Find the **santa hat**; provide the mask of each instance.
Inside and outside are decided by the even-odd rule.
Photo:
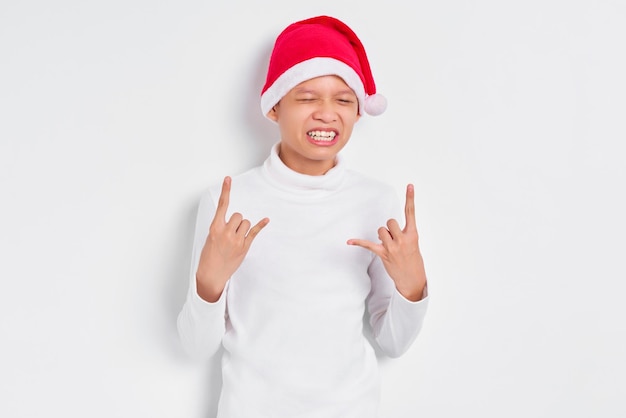
[[[355,33],[344,23],[335,18],[324,16],[318,16],[291,24],[279,34],[275,42],[270,61],[265,85],[262,90],[261,99],[261,107],[263,114],[267,116],[268,112],[294,87],[304,81],[324,75],[336,75],[342,78],[355,93],[358,99],[360,115],[365,112],[371,115],[380,115],[385,111],[387,102],[384,96],[376,93],[376,88],[364,47]]]

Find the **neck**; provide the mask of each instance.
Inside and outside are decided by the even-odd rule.
[[[283,152],[279,145],[278,151],[278,155],[281,160],[287,167],[296,172],[301,174],[313,176],[320,176],[325,174],[336,165],[336,160],[318,160],[294,161],[289,158],[288,154]]]

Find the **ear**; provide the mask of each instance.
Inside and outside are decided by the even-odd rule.
[[[278,120],[278,114],[276,109],[277,105],[274,105],[271,110],[267,113],[267,117],[271,120],[275,122],[279,121]]]

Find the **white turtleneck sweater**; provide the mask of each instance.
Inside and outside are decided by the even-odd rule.
[[[394,216],[401,224],[404,219],[399,199],[391,187],[347,169],[340,155],[335,167],[322,176],[308,176],[293,171],[281,162],[276,145],[263,165],[233,177],[228,215],[238,211],[253,223],[267,216],[271,221],[256,237],[242,265],[230,279],[220,299],[214,303],[205,302],[196,293],[195,272],[221,190],[221,183],[209,188],[200,200],[192,255],[189,293],[178,318],[178,329],[183,346],[193,355],[204,357],[213,356],[223,344],[222,372],[223,382],[218,418],[372,418],[378,416],[379,388],[378,366],[374,350],[363,332],[365,308],[368,308],[372,332],[380,349],[394,358],[405,352],[419,333],[427,309],[428,297],[416,302],[409,301],[399,294],[378,257],[366,249],[345,244],[349,238],[362,238],[377,242],[377,229]]]

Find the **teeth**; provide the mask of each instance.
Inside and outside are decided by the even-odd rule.
[[[337,134],[333,131],[311,131],[307,133],[310,137],[311,137],[316,140],[323,141],[332,141],[336,135]]]

